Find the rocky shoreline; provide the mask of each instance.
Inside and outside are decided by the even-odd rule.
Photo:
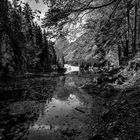
[[[112,74],[104,73],[104,75],[98,77],[97,82],[92,84],[88,84],[84,86],[82,86],[82,89],[86,90],[93,98],[98,99],[102,107],[104,107],[104,111],[100,113],[98,111],[98,117],[97,122],[94,122],[94,124],[97,124],[93,131],[93,135],[92,140],[100,139],[107,140],[139,140],[140,138],[140,77],[139,75],[140,71],[129,71],[129,75],[127,70],[125,73],[125,77],[122,70],[121,72],[123,73]],[[95,116],[93,113],[93,117]]]

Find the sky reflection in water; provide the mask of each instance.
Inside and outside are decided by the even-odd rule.
[[[75,83],[72,77],[66,77],[68,78],[62,77],[60,77],[60,83],[59,81],[54,92],[54,95],[51,101],[51,102],[46,101],[46,104],[42,113],[40,113],[38,120],[32,125],[30,126],[29,131],[29,139],[34,139],[38,137],[44,136],[44,139],[50,137],[48,140],[54,139],[54,140],[60,137],[62,131],[67,130],[72,130],[72,129],[79,132],[80,133],[82,133],[83,128],[85,128],[87,124],[83,121],[86,119],[87,119],[86,112],[88,112],[89,112],[90,108],[92,105],[90,98],[91,99],[90,95],[86,94],[86,95],[79,90],[78,87],[76,89]],[[75,109],[77,108],[82,108],[85,112],[85,113],[80,112]],[[87,103],[88,101],[88,105]]]

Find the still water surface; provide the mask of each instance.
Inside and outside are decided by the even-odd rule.
[[[92,81],[90,74],[87,76],[83,75],[71,74],[69,75],[62,75],[50,77],[45,77],[25,79],[19,81],[11,84],[12,89],[8,90],[1,91],[1,94],[6,95],[1,97],[3,98],[0,102],[0,139],[5,139],[16,140],[20,139],[26,140],[24,139],[31,140],[88,140],[92,136],[93,130],[91,129],[93,126],[92,122],[93,114],[93,104],[95,101],[95,99],[85,91],[80,88],[83,85]]]

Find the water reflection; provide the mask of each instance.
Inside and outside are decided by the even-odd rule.
[[[93,102],[92,97],[78,87],[90,81],[90,77],[84,78],[86,77],[79,77],[76,75],[67,75],[65,76],[60,76],[46,79],[44,78],[29,79],[29,80],[22,82],[21,86],[24,87],[24,91],[21,93],[20,91],[16,94],[21,94],[22,97],[23,98],[16,98],[10,96],[5,100],[0,102],[1,111],[0,112],[0,125],[2,126],[0,129],[0,139],[8,139],[12,140],[12,139],[16,140],[20,139],[39,140],[60,140],[71,139],[72,137],[76,140],[86,140],[90,132],[88,129],[88,115],[90,114]],[[14,95],[14,91],[9,91],[12,92]]]
[[[8,89],[1,91],[0,111],[0,139],[2,139],[7,140],[5,139],[14,140],[22,140],[27,139],[28,133],[29,128],[31,124],[35,124],[34,123],[38,118],[40,114],[43,114],[44,109],[46,101],[46,100],[51,101],[52,96],[52,92],[50,92],[56,84],[55,79],[51,82],[50,79],[33,78],[35,79],[24,79],[20,81],[13,83],[13,82],[8,84],[13,88],[13,90],[9,89]],[[15,91],[14,88],[15,86],[19,86],[18,87]],[[16,98],[19,97],[20,95],[20,98]]]
[[[80,90],[77,86],[76,82],[80,81],[79,80],[75,80],[74,81],[75,77],[67,76],[68,77],[62,76],[64,77],[59,77],[59,80],[55,89],[51,102],[46,102],[43,115],[40,115],[38,119],[34,124],[35,125],[30,126],[30,132],[29,139],[35,139],[39,140],[41,138],[39,137],[47,138],[55,140],[59,139],[63,140],[65,135],[65,139],[69,138],[69,134],[71,131],[71,136],[75,139],[81,139],[81,136],[85,135],[85,128],[86,130],[88,125],[84,122],[87,118],[87,114],[91,111],[92,103],[92,99],[90,95],[86,94]],[[66,131],[64,136],[63,131]]]
[[[48,137],[49,136],[54,138],[55,139],[56,139],[55,136],[50,136],[51,133],[56,132],[57,132],[58,129],[60,131],[62,128],[63,130],[68,128],[68,123],[72,123],[72,115],[74,118],[73,111],[74,108],[79,106],[83,104],[77,99],[75,95],[71,94],[70,94],[66,101],[58,99],[55,98],[52,98],[52,101],[48,104],[47,102],[44,110],[44,114],[39,116],[38,120],[37,121],[34,125],[30,127],[30,134],[29,139],[35,139],[33,138],[37,135],[35,134],[39,135],[39,138],[37,139],[40,139],[40,135],[44,135],[43,131],[44,132],[48,134],[46,137]],[[59,132],[58,134],[60,135]]]

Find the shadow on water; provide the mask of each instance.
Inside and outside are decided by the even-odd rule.
[[[0,106],[0,139],[11,139],[18,140],[16,139],[41,140],[66,140],[64,139],[85,140],[89,138],[91,133],[89,128],[90,124],[89,118],[90,120],[91,109],[93,105],[93,100],[91,96],[81,89],[79,87],[87,82],[91,78],[83,78],[76,75],[67,75],[63,76],[60,76],[44,78],[43,77],[37,78],[28,79],[24,79],[13,86],[17,86],[16,90],[13,89],[1,91],[1,95],[3,99],[1,97]]]

